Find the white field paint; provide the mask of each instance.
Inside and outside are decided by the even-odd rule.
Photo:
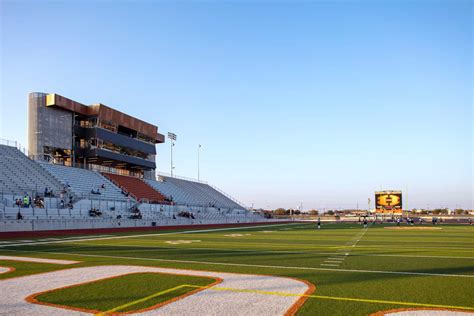
[[[359,232],[346,243],[345,246],[356,247],[357,243],[360,241],[367,231],[367,228],[364,228],[363,231]],[[331,259],[326,259],[324,262],[319,265],[324,266],[339,266],[345,259],[348,255],[348,253],[346,253],[344,257],[343,256],[340,260],[334,261],[329,260]],[[332,256],[337,255],[340,253],[345,251],[343,248],[336,253],[332,254]],[[352,249],[348,251],[350,252]]]
[[[246,229],[262,228],[262,226],[269,227],[280,226],[297,225],[301,225],[301,223],[286,223],[284,224],[261,225],[255,226],[244,226],[225,228],[209,229],[174,232],[165,233],[147,234],[132,235],[107,237],[89,238],[88,237],[82,238],[71,237],[69,238],[63,238],[57,241],[34,242],[28,243],[5,244],[0,245],[0,248],[6,247],[17,246],[34,245],[43,244],[62,243],[80,241],[88,241],[103,240],[118,239],[137,238],[142,237],[159,236],[170,235],[183,234],[202,233],[209,232]],[[70,238],[76,238],[73,240]]]
[[[474,257],[452,256],[443,256],[421,255],[406,255],[384,254],[355,254],[349,255],[348,253],[339,255],[332,252],[318,252],[306,251],[262,250],[236,249],[204,247],[187,247],[184,249],[196,250],[211,250],[218,251],[222,253],[235,253],[233,252],[254,253],[287,254],[303,254],[326,255],[331,255],[333,256],[327,259],[344,260],[345,256],[368,257],[393,257],[416,258],[450,259],[459,259],[474,260]],[[67,248],[72,249],[90,248],[96,246],[111,246],[115,247],[140,248],[155,248],[163,249],[163,246],[130,245],[108,244],[86,244],[82,245],[77,242],[78,246]],[[53,253],[58,250],[62,250],[64,248],[57,248],[39,252],[40,253]],[[35,252],[37,251],[22,250],[18,250],[2,249],[6,251]],[[182,247],[179,248],[168,246],[165,249],[183,249]],[[127,250],[127,252],[140,252],[144,250]]]
[[[0,274],[7,273],[11,270],[10,269],[6,267],[0,267]]]
[[[165,241],[165,243],[170,244],[174,244],[172,245],[179,244],[189,244],[199,242],[201,242],[201,240],[172,240],[170,241]]]
[[[240,237],[249,236],[252,234],[227,234],[223,236],[227,237]]]
[[[419,272],[392,271],[372,270],[342,269],[306,267],[285,266],[267,265],[232,263],[211,262],[190,260],[161,259],[157,258],[132,257],[84,254],[61,252],[33,251],[15,250],[7,250],[14,252],[21,252],[49,254],[68,255],[87,257],[108,258],[149,261],[166,262],[172,262],[190,264],[216,265],[227,266],[253,267],[262,268],[288,269],[297,270],[331,271],[338,272],[361,273],[389,274],[394,275],[412,275],[425,276],[448,277],[470,278],[474,278],[474,275],[454,274],[429,273]]]
[[[82,283],[95,281],[106,278],[115,277],[131,273],[162,273],[220,278],[222,283],[188,296],[156,309],[142,312],[134,315],[263,315],[284,315],[300,298],[310,287],[305,283],[291,278],[242,274],[151,267],[131,266],[120,265],[122,266],[102,266],[75,268],[15,278],[0,281],[1,294],[0,299],[1,312],[7,315],[42,315],[46,316],[89,315],[88,313],[26,302],[25,298],[38,293],[57,289]],[[286,296],[262,294],[253,292],[237,292],[243,290],[290,293],[297,296]],[[231,288],[237,291],[215,290],[219,288]]]
[[[0,255],[0,260],[20,261],[25,262],[46,263],[64,265],[75,264],[80,262],[78,261],[64,260],[52,259],[38,258],[30,257],[10,256],[4,256]]]

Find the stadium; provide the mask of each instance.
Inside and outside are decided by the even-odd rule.
[[[175,314],[238,315],[349,314],[394,315],[441,310],[443,314],[456,315],[472,311],[472,260],[472,226],[467,226],[467,221],[436,226],[406,224],[394,226],[394,212],[402,218],[402,191],[375,192],[377,214],[384,215],[391,211],[390,219],[377,221],[377,216],[359,218],[323,218],[323,224],[307,219],[302,220],[269,218],[249,209],[218,189],[205,182],[155,174],[155,146],[164,142],[164,137],[155,126],[101,104],[87,106],[57,94],[31,93],[29,97],[28,149],[21,148],[17,143],[6,141],[0,147],[2,210],[0,226],[1,298],[2,313],[19,315],[32,314],[110,314],[129,313],[166,315]]]
[[[50,315],[323,316],[341,315],[398,316],[474,316],[474,253],[472,77],[473,1],[455,1],[155,1],[30,1],[2,0],[0,10],[0,315]]]

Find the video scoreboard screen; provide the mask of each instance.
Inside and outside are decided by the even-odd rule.
[[[377,211],[398,211],[402,210],[402,191],[380,191],[375,193],[375,206]]]

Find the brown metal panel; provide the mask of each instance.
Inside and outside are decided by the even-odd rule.
[[[158,127],[131,116],[102,104],[96,104],[89,106],[80,103],[57,94],[49,94],[46,98],[46,106],[58,107],[70,111],[87,116],[98,116],[100,119],[110,121],[115,123],[137,131],[156,140],[159,144],[164,142],[164,135],[158,133]]]

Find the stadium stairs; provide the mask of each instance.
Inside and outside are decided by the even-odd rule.
[[[127,176],[115,174],[107,173],[102,173],[106,177],[119,187],[126,191],[131,195],[138,201],[146,201],[150,203],[155,203],[166,204],[165,198],[166,197],[142,180],[138,178]]]

